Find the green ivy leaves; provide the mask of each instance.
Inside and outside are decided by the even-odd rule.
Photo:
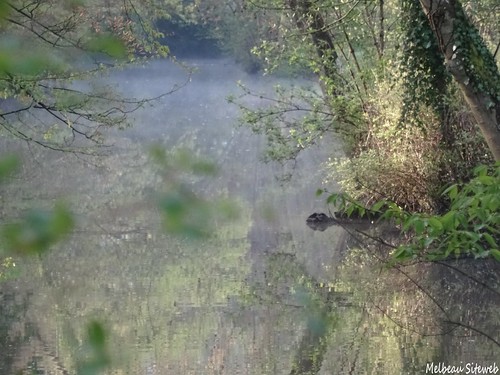
[[[428,106],[438,113],[442,107],[446,88],[452,78],[445,68],[444,59],[440,51],[433,32],[419,2],[411,1],[403,1],[403,12],[402,27],[405,34],[405,44],[401,57],[400,68],[404,82],[405,92],[403,102],[402,122],[413,122],[420,126],[418,112],[420,105]]]
[[[19,166],[19,159],[14,155],[9,155],[0,159],[0,183],[16,170]]]

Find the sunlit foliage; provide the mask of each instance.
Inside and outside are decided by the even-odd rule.
[[[255,5],[272,13],[279,13],[296,22],[280,23],[275,36],[263,40],[260,48],[254,48],[254,52],[277,68],[279,61],[297,62],[317,74],[323,94],[312,106],[307,95],[296,90],[277,91],[277,100],[261,95],[264,105],[255,110],[245,108],[244,100],[235,100],[243,110],[242,121],[254,131],[267,136],[269,143],[266,159],[280,161],[295,160],[304,148],[314,144],[326,133],[332,132],[343,141],[345,156],[340,162],[328,163],[328,169],[334,177],[329,181],[339,181],[349,194],[369,203],[380,198],[387,198],[408,209],[428,212],[441,210],[446,203],[439,194],[441,187],[452,182],[470,179],[472,168],[480,163],[492,163],[493,154],[484,141],[484,128],[479,127],[477,112],[467,111],[467,104],[458,92],[463,90],[458,82],[453,82],[444,64],[444,55],[420,3],[410,2],[378,2],[362,3],[285,1],[274,3],[275,7],[259,3]],[[486,64],[488,72],[497,72],[496,67],[473,25],[467,22],[461,14],[456,30],[466,30],[475,38],[460,47],[460,53],[473,53],[474,48],[486,55],[474,64],[475,69]],[[484,78],[483,87],[490,87],[496,79]],[[480,113],[488,112],[495,104],[490,101]],[[256,98],[259,94],[244,90],[247,97]],[[481,7],[468,6],[477,13]],[[318,24],[326,24],[324,28],[318,29]]]

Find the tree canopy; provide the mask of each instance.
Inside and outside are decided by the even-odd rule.
[[[333,132],[342,139],[347,159],[340,163],[331,163],[333,169],[339,171],[346,189],[357,190],[358,198],[382,197],[378,192],[385,192],[385,196],[416,210],[439,209],[439,189],[447,183],[469,179],[473,167],[480,163],[490,163],[499,156],[498,103],[499,94],[498,48],[500,37],[485,3],[452,1],[448,7],[428,8],[429,2],[399,1],[383,1],[353,2],[320,0],[310,1],[288,1],[258,2],[234,1],[231,9],[252,19],[256,26],[252,30],[253,50],[265,73],[318,75],[322,94],[310,89],[278,89],[278,101],[267,97],[267,105],[256,111],[237,98],[230,99],[241,105],[243,120],[256,132],[267,135],[270,146],[267,158],[284,162],[295,159],[302,149],[318,143],[325,133]],[[226,7],[220,5],[217,20],[218,27],[231,30],[231,25],[223,23]],[[263,96],[243,88],[243,95]],[[415,190],[418,185],[423,185],[422,195]],[[498,5],[490,4],[494,12],[498,12]]]

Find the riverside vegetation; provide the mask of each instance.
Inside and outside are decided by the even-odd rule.
[[[237,0],[225,5],[214,1],[187,3],[171,0],[138,5],[104,6],[88,2],[80,4],[66,2],[54,12],[56,5],[36,2],[24,7],[16,2],[2,4],[0,15],[3,19],[1,90],[4,98],[15,98],[19,105],[2,110],[1,121],[3,131],[25,141],[62,152],[91,154],[103,144],[101,129],[126,125],[127,115],[148,101],[122,98],[102,87],[90,92],[71,87],[71,83],[103,72],[107,67],[131,63],[155,55],[169,55],[168,44],[182,52],[173,29],[213,48],[212,53],[228,53],[251,71],[262,71],[266,74],[317,76],[322,90],[306,87],[286,89],[278,87],[276,98],[267,98],[242,86],[242,96],[228,98],[242,110],[242,122],[257,133],[265,134],[269,144],[266,159],[285,163],[294,161],[302,150],[320,142],[326,134],[333,133],[342,140],[345,157],[325,160],[326,179],[339,182],[347,198],[365,209],[390,204],[392,208],[386,214],[405,211],[402,229],[415,232],[415,243],[395,252],[396,258],[435,251],[445,245],[436,245],[440,241],[448,242],[442,255],[469,253],[479,257],[491,255],[498,258],[498,200],[494,190],[498,185],[498,114],[500,110],[500,77],[498,71],[499,34],[493,18],[499,6],[490,1],[472,2],[453,1],[447,6],[409,1],[373,1],[365,4],[339,1],[299,1],[249,2]],[[71,229],[57,224],[70,214],[63,208],[57,208],[54,216],[26,218],[28,225],[41,225],[46,229],[33,229],[39,245],[22,244],[21,229],[8,228],[7,243],[23,252],[28,248],[44,249],[63,232]],[[29,110],[41,112],[50,119],[44,125],[30,126]],[[243,97],[256,96],[265,103],[258,110],[246,107]],[[3,165],[8,169],[13,162],[7,158]],[[24,44],[32,46],[18,54]]]
[[[328,194],[326,201],[348,215],[364,216],[368,211],[380,212],[383,218],[392,220],[408,235],[406,242],[393,248],[394,261],[431,260],[468,256],[500,260],[499,243],[500,135],[498,122],[500,117],[499,32],[497,25],[499,6],[495,0],[434,2],[402,0],[345,1],[321,0],[236,0],[224,3],[214,0],[185,2],[179,0],[131,1],[115,4],[93,1],[34,1],[27,3],[18,1],[0,2],[2,36],[0,40],[0,90],[2,94],[1,134],[36,146],[84,157],[98,156],[106,147],[106,130],[126,127],[130,113],[154,100],[122,97],[105,85],[81,89],[81,83],[106,72],[155,57],[184,53],[179,35],[211,48],[210,53],[230,55],[250,73],[305,77],[314,82],[309,86],[290,88],[276,86],[276,95],[271,97],[242,86],[241,94],[228,98],[241,109],[241,124],[268,138],[265,159],[291,166],[307,147],[328,147],[331,135],[342,142],[344,156],[324,160],[325,181],[340,184],[343,194]],[[14,257],[32,254],[42,254],[72,230],[75,219],[66,205],[60,203],[51,209],[32,209],[16,222],[3,225],[0,277],[8,277],[15,264]],[[207,230],[191,223],[187,213],[202,212],[201,222],[210,222],[215,210],[175,182],[173,186],[181,192],[167,197],[162,204],[166,229],[184,235],[203,235]],[[77,365],[81,374],[91,373],[108,365],[104,331],[98,322],[88,326],[89,359]],[[4,181],[20,166],[16,157],[2,156],[0,178]],[[211,173],[210,165],[191,161],[183,167],[192,172]],[[248,97],[258,98],[262,104],[258,109],[245,105]],[[229,218],[232,210],[224,206]],[[164,94],[178,90],[178,85]]]

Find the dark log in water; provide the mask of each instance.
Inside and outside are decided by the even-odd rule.
[[[330,216],[324,213],[313,213],[306,219],[306,223],[312,230],[323,231],[331,226],[352,227],[359,229],[366,229],[372,226],[381,217],[381,213],[370,213],[362,217],[354,215],[349,216],[343,213],[335,212]]]

